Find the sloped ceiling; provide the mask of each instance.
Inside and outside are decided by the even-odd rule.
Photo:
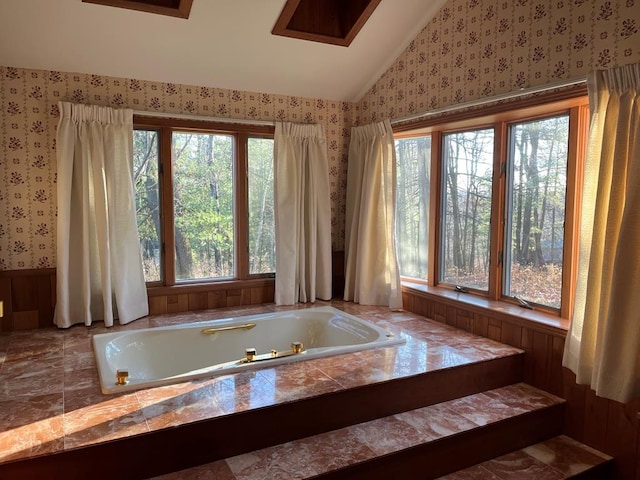
[[[336,100],[357,101],[368,90],[447,0],[382,0],[351,45],[344,47],[276,36],[270,33],[284,5],[285,0],[194,0],[189,20],[86,3],[79,0],[0,0],[0,65],[7,66],[97,74],[157,81]]]

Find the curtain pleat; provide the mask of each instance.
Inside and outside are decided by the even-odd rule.
[[[350,145],[349,149],[346,208],[346,221],[345,286],[344,299],[367,305],[387,305],[392,309],[402,309],[402,299],[398,264],[395,245],[396,160],[393,134],[390,123],[386,121],[352,128]]]
[[[57,184],[58,208],[57,239],[57,298],[54,322],[60,327],[68,327],[79,322],[89,326],[94,320],[104,320],[105,326],[112,326],[116,316],[122,325],[148,314],[147,294],[139,248],[133,179],[132,150],[133,135],[132,110],[120,110],[103,107],[59,102],[60,120],[57,132],[56,144],[58,169]]]
[[[332,293],[331,233],[328,167],[326,141],[322,127],[318,125],[297,124],[277,121],[274,140],[275,178],[276,261],[275,302],[279,305],[289,305],[299,302],[315,302],[316,298],[330,300]]]
[[[584,179],[579,253],[578,276],[573,318],[565,346],[563,365],[574,371],[578,383],[591,386],[599,396],[625,403],[640,394],[640,282],[640,148],[640,63],[589,74],[588,81],[591,115],[591,121]]]

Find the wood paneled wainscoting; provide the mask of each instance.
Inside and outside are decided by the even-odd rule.
[[[266,277],[195,284],[187,284],[168,287],[148,286],[149,310],[151,315],[260,304],[274,302],[274,278]],[[51,327],[53,323],[53,318],[56,300],[56,268],[45,268],[40,269],[0,271],[0,299],[3,303],[4,316],[0,320],[0,332]],[[333,290],[334,297],[341,298],[344,287],[344,252],[335,250],[332,254]]]
[[[54,268],[44,269],[0,271],[0,298],[3,302],[4,315],[0,320],[0,332],[51,327],[53,323],[53,317],[56,300],[56,272]],[[274,278],[259,278],[261,279],[166,287],[148,287],[150,314],[175,313],[233,306],[249,305],[272,302],[274,297]]]
[[[524,378],[525,382],[566,399],[567,405],[565,412],[565,434],[615,457],[616,478],[622,480],[640,480],[640,432],[638,414],[640,407],[640,399],[624,404],[598,397],[589,387],[575,384],[575,374],[562,366],[562,357],[568,326],[568,321],[498,302],[494,302],[440,288],[417,286],[413,288],[404,286],[403,291],[404,309],[449,325],[523,349],[525,353]]]
[[[56,280],[54,268],[40,269],[0,271],[0,299],[3,303],[4,314],[0,321],[0,332],[48,327],[52,326],[56,294]]]

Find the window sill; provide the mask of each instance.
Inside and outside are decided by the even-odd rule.
[[[271,284],[275,281],[274,277],[259,277],[255,278],[240,280],[237,279],[205,282],[180,284],[169,286],[147,286],[147,292],[149,297],[158,296],[207,292],[211,291],[239,289],[246,288],[259,287]]]
[[[402,290],[429,299],[435,300],[458,307],[464,308],[475,313],[510,322],[510,323],[565,337],[570,325],[570,320],[546,313],[527,309],[505,302],[491,300],[471,294],[458,292],[440,287],[435,287],[407,281],[402,281]]]

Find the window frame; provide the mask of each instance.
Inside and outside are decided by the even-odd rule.
[[[582,190],[583,168],[588,133],[589,111],[586,87],[580,86],[566,90],[484,107],[480,109],[470,109],[393,126],[394,138],[431,135],[431,160],[428,247],[428,278],[420,280],[401,276],[402,281],[455,291],[455,285],[440,283],[438,279],[440,268],[440,214],[442,210],[443,168],[443,135],[458,132],[486,128],[494,128],[494,159],[492,183],[492,210],[490,234],[489,292],[476,291],[470,288],[468,294],[484,297],[488,300],[517,305],[517,300],[502,295],[503,283],[503,266],[499,259],[504,246],[507,176],[503,172],[503,162],[506,166],[509,143],[508,133],[510,124],[546,118],[562,114],[569,114],[569,136],[563,255],[563,274],[560,309],[534,304],[535,310],[565,318],[571,318],[576,283],[578,240],[580,220],[579,213]]]
[[[276,273],[249,274],[249,265],[248,156],[248,138],[274,138],[275,127],[234,123],[225,123],[138,115],[134,115],[133,124],[134,130],[153,130],[158,132],[158,171],[161,235],[160,242],[162,247],[160,257],[161,281],[145,283],[148,288],[174,287],[191,289],[195,286],[217,285],[273,278]],[[177,281],[175,271],[175,257],[173,253],[175,248],[173,180],[172,135],[175,132],[187,132],[226,135],[233,137],[234,219],[234,273],[232,277],[211,278],[184,280]]]

